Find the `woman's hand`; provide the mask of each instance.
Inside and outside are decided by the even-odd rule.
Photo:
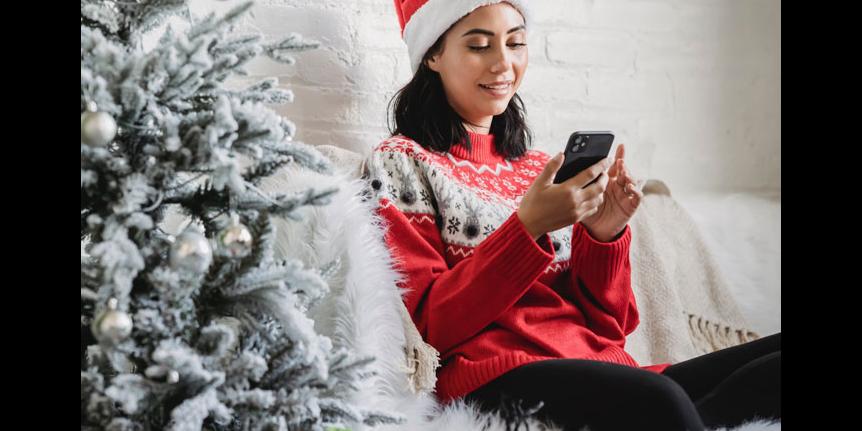
[[[623,144],[619,144],[616,151],[616,155],[608,174],[608,184],[596,212],[584,218],[581,222],[593,238],[601,242],[611,242],[618,237],[635,213],[642,200],[643,196],[639,183],[629,172],[624,162],[625,149]]]
[[[605,173],[611,165],[610,159],[606,158],[589,167],[575,176],[559,184],[553,184],[554,176],[561,166],[564,159],[561,153],[548,161],[544,169],[535,179],[520,202],[517,212],[527,231],[535,239],[549,232],[571,225],[585,219],[598,210],[610,177]],[[596,183],[583,187],[597,177]]]

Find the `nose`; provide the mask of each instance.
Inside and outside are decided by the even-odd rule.
[[[508,71],[510,67],[511,63],[511,54],[504,48],[498,51],[493,57],[493,63],[491,69],[491,73],[500,73]]]

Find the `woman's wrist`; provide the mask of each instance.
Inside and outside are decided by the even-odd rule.
[[[592,230],[589,226],[585,225],[584,226],[587,232],[593,239],[599,242],[606,243],[610,243],[615,241],[619,239],[625,230],[625,226],[621,229],[616,232],[611,233],[609,232],[604,232],[600,230]]]
[[[539,232],[532,224],[528,219],[524,217],[521,211],[515,211],[519,219],[527,232],[533,239],[537,241],[543,234],[543,232]]]

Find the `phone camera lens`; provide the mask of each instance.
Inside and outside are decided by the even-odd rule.
[[[580,144],[582,142],[582,138],[583,137],[579,136],[577,137],[576,137],[574,142],[576,143],[574,144]]]

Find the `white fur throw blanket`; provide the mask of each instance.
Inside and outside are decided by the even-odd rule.
[[[328,146],[318,146],[340,168],[336,176],[328,176],[290,166],[264,181],[263,190],[285,192],[313,187],[319,190],[334,186],[340,188],[329,205],[300,209],[306,221],[276,220],[277,256],[296,258],[315,268],[338,260],[337,271],[329,280],[330,294],[310,312],[318,331],[330,337],[335,345],[348,346],[360,354],[374,355],[377,359],[369,365],[376,375],[366,380],[351,397],[356,406],[401,414],[406,421],[401,425],[380,426],[374,429],[435,430],[506,430],[506,424],[498,415],[481,413],[459,400],[444,408],[437,404],[432,392],[437,353],[422,341],[406,313],[397,283],[400,277],[383,240],[383,223],[374,215],[375,201],[363,201],[360,195],[366,184],[358,176],[363,155]],[[633,223],[632,261],[634,286],[641,315],[640,328],[630,336],[627,350],[642,364],[679,361],[725,346],[736,344],[757,336],[746,329],[739,312],[685,213],[667,196],[649,194]],[[752,422],[735,429],[742,431],[780,428],[780,423]],[[558,429],[530,420],[530,430]],[[363,424],[351,424],[351,431],[367,429]]]

